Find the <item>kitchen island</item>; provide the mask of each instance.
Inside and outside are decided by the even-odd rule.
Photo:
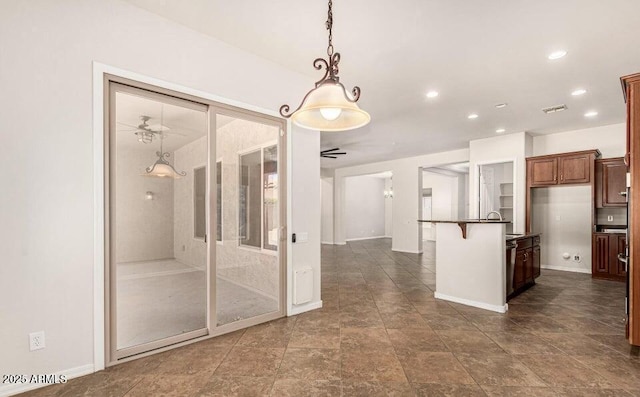
[[[454,302],[500,313],[505,313],[508,309],[507,300],[507,292],[506,241],[505,226],[510,221],[472,219],[449,221],[419,220],[418,222],[428,222],[436,224],[437,231],[436,246],[436,290],[434,294],[435,298]]]

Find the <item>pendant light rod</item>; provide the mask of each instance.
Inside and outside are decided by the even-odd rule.
[[[294,111],[290,113],[290,106],[286,104],[282,105],[279,110],[281,116],[292,119],[296,124],[304,128],[326,131],[342,131],[357,128],[367,124],[370,120],[369,114],[358,107],[356,103],[360,97],[361,89],[356,85],[349,94],[344,86],[340,83],[338,75],[339,71],[340,53],[334,51],[332,30],[333,26],[333,17],[332,0],[329,0],[327,19],[325,25],[328,32],[327,59],[317,57],[313,62],[313,67],[317,70],[325,69],[322,78],[315,82],[315,88],[307,92],[300,104]]]

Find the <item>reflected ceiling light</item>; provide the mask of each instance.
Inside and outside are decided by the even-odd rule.
[[[324,76],[315,83],[315,87],[305,95],[301,103],[294,112],[290,113],[290,106],[286,104],[280,107],[280,114],[286,118],[290,117],[295,124],[304,128],[323,131],[344,131],[361,127],[369,123],[370,115],[358,107],[357,102],[360,97],[360,88],[356,86],[349,93],[339,81],[338,75],[339,71],[338,65],[340,60],[340,54],[334,51],[332,40],[332,27],[333,23],[332,0],[328,1],[328,18],[326,22],[326,27],[329,32],[328,36],[327,59],[321,58],[314,59],[313,65],[316,70],[325,69]]]
[[[562,58],[567,55],[567,51],[563,50],[557,50],[559,51],[552,52],[552,53],[548,55],[548,59],[551,60],[556,60]]]
[[[500,104],[496,104],[495,107],[499,109],[505,108],[507,105],[507,103],[498,103]]]
[[[504,128],[500,128],[496,130],[496,133],[504,133],[506,130]]]
[[[477,114],[473,113],[473,114],[468,115],[468,119],[475,119],[479,117]]]
[[[438,96],[440,94],[436,91],[431,91],[427,92],[426,96],[429,98],[434,98]]]
[[[570,94],[573,96],[580,96],[586,93],[587,91],[584,89],[576,89]]]
[[[585,117],[590,117],[588,118],[594,117],[598,115],[598,112],[596,111],[590,111],[584,114]]]
[[[163,146],[164,134],[159,134],[160,140],[160,150],[155,152],[158,157],[154,164],[146,168],[143,176],[166,178],[170,178],[177,179],[187,175],[185,171],[179,172],[171,165],[167,159],[171,156],[169,152],[163,152]],[[162,114],[163,110],[161,110],[161,124],[163,119]]]

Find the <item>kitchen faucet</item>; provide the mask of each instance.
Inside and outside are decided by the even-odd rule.
[[[491,214],[497,214],[499,216],[499,220],[502,221],[503,221],[503,219],[501,213],[497,211],[492,211],[487,214],[486,219],[488,221]]]

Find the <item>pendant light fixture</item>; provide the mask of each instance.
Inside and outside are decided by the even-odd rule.
[[[171,154],[168,152],[163,152],[163,146],[164,134],[161,130],[159,134],[160,138],[160,150],[155,152],[158,158],[153,165],[146,168],[143,176],[178,179],[186,175],[186,171],[179,172],[171,165],[167,159]],[[163,121],[163,106],[161,112],[161,125]]]
[[[326,24],[328,35],[327,60],[321,57],[314,60],[313,65],[316,70],[325,69],[324,76],[315,83],[315,88],[307,93],[298,107],[293,113],[289,113],[291,107],[287,104],[280,106],[280,114],[286,118],[290,117],[295,124],[304,128],[323,131],[344,131],[361,127],[369,123],[370,115],[358,107],[357,102],[360,96],[360,88],[355,85],[350,94],[339,81],[338,75],[339,71],[338,65],[340,60],[340,54],[334,51],[332,40],[332,27],[333,23],[332,0],[328,1],[328,17]]]

